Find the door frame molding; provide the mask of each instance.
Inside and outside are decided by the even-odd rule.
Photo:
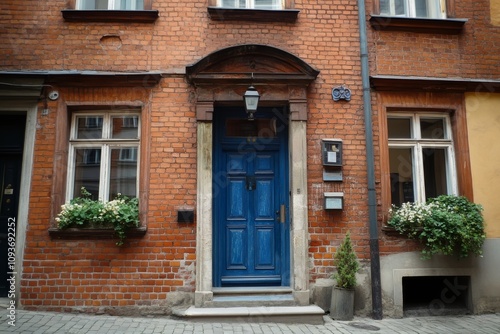
[[[194,100],[197,123],[197,205],[196,261],[195,306],[201,307],[213,300],[213,199],[212,195],[213,157],[213,113],[218,105],[243,106],[243,95],[248,86],[252,85],[260,92],[260,106],[288,106],[289,129],[288,134],[289,165],[290,213],[290,285],[297,305],[309,305],[308,215],[307,176],[307,139],[306,135],[308,87],[320,73],[298,57],[286,51],[266,45],[247,44],[230,47],[213,52],[195,63],[186,67],[186,75],[188,82],[194,86]]]
[[[290,216],[290,283],[296,303],[300,305],[309,305],[308,239],[307,172],[307,149],[306,126],[307,111],[306,88],[294,86],[287,89],[287,97],[282,97],[277,101],[286,101],[290,113],[288,137],[289,162]],[[200,307],[213,300],[213,239],[213,197],[212,193],[213,159],[213,129],[212,116],[215,108],[214,104],[242,103],[241,95],[230,94],[212,94],[214,100],[209,102],[198,100],[196,104],[197,118],[197,222],[196,245],[196,277],[195,306]],[[202,96],[212,88],[202,87],[197,87],[197,95]],[[281,96],[282,88],[275,94]],[[270,87],[266,87],[271,92],[275,90]]]

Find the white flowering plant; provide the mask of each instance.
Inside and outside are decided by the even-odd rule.
[[[417,239],[423,243],[422,258],[427,259],[438,253],[449,255],[456,254],[462,259],[472,254],[481,255],[485,237],[484,226],[484,220],[482,214],[482,206],[471,202],[465,196],[443,195],[435,198],[428,199],[426,203],[403,203],[400,208],[393,206],[389,211],[389,218],[387,225],[392,227],[401,234],[413,239]]]
[[[123,245],[126,237],[126,231],[130,228],[139,226],[139,203],[137,198],[131,198],[118,194],[115,199],[108,202],[91,199],[91,195],[83,186],[81,189],[81,197],[74,198],[69,203],[62,205],[61,211],[55,219],[60,229],[72,227],[89,228],[113,228],[119,240],[116,244],[119,246]]]

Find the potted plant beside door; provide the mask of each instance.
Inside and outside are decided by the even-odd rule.
[[[336,253],[334,258],[337,271],[333,276],[336,282],[332,292],[332,296],[330,310],[330,315],[332,319],[339,320],[352,320],[354,315],[354,289],[356,285],[356,274],[359,269],[359,263],[353,248],[349,232],[348,232]]]

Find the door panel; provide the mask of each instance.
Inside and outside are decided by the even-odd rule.
[[[24,144],[25,123],[26,119],[25,115],[5,115],[0,117],[0,297],[4,297],[8,296],[9,284],[7,280],[12,275],[8,273],[14,271],[9,267],[8,256],[8,237],[12,236],[13,230],[12,222],[17,222],[18,207],[20,188],[22,160],[22,152]]]
[[[232,285],[236,284],[235,278],[240,277],[240,284],[259,281],[264,285],[267,280],[266,276],[280,274],[280,268],[277,264],[280,257],[279,240],[280,236],[277,228],[276,211],[278,206],[276,202],[277,180],[275,171],[268,167],[277,165],[277,152],[266,152],[262,154],[250,151],[237,154],[230,149],[226,149],[221,152],[228,167],[226,171],[227,183],[226,191],[221,191],[226,198],[226,217],[220,222],[224,225],[226,232],[226,240],[221,239],[221,243],[226,254],[227,262],[223,263],[221,277],[223,285],[226,280],[230,278]]]
[[[222,116],[219,112],[219,119],[216,118],[214,154],[214,286],[272,286],[289,284],[283,277],[288,266],[288,222],[280,223],[278,213],[281,205],[287,206],[287,188],[286,135],[284,131],[272,139],[261,140],[255,137],[236,137],[228,138],[223,135],[227,123],[225,117],[236,117],[237,113]],[[243,120],[231,122],[232,126],[241,123],[246,129],[249,125]],[[266,120],[257,120],[259,127],[266,127]],[[275,126],[276,120],[271,124]],[[230,133],[240,133],[236,131]]]
[[[248,238],[246,226],[242,225],[236,226],[228,227],[227,232],[228,230],[227,239],[228,247],[231,251],[227,252],[227,270],[247,270],[248,266],[247,258],[248,260],[247,251],[248,248],[247,241]]]

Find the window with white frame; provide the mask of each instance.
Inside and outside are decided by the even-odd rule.
[[[380,0],[380,15],[407,17],[422,18],[446,18],[446,0]]]
[[[230,8],[253,9],[263,9],[280,10],[284,8],[283,4],[283,0],[217,0],[217,7]]]
[[[138,162],[140,139],[140,116],[138,112],[131,111],[123,112],[75,112],[72,116],[70,138],[67,192],[67,200],[80,196],[82,186],[91,193],[93,199],[102,199],[106,202],[116,197],[118,193],[131,197],[138,197]]]
[[[425,202],[427,198],[436,197],[443,194],[457,194],[457,185],[453,143],[450,118],[448,114],[422,112],[423,113],[389,113],[387,119],[391,189],[391,204],[398,206],[405,202]]]
[[[84,10],[144,10],[144,0],[77,0],[77,9]]]

